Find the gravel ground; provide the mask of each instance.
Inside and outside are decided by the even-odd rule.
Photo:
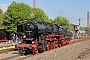
[[[46,52],[33,56],[32,56],[31,57],[24,60],[90,60],[90,51],[89,50],[90,50],[90,40],[86,40],[87,41],[79,42],[74,44],[69,44],[69,45],[66,45],[60,48],[52,49],[54,50],[46,51]],[[14,56],[17,55],[17,51],[9,52],[8,54],[7,53],[0,54],[0,60],[4,58],[6,58],[11,56]],[[15,58],[12,58],[10,60],[16,60],[25,57],[25,56],[19,56]],[[85,53],[84,56],[80,57],[79,56],[81,56],[84,53]],[[77,38],[76,40],[78,40]],[[73,39],[72,41],[74,41]],[[88,51],[87,50],[88,50]],[[87,52],[88,52],[88,53]]]
[[[11,60],[17,60],[21,58],[25,57],[27,56],[19,56],[19,57],[8,59]]]
[[[87,51],[82,52],[78,59],[76,60],[90,60],[90,49],[85,50]]]
[[[84,58],[78,58],[80,55],[82,53],[88,49],[90,49],[90,40],[86,40],[86,41],[76,43],[71,45],[67,45],[60,48],[54,49],[40,54],[26,59],[27,60],[90,60],[90,53],[89,53],[84,56],[82,57]]]
[[[17,55],[18,52],[16,51],[12,51],[14,52],[10,52],[6,53],[8,52],[0,54],[0,60],[4,58],[7,58],[8,57]]]

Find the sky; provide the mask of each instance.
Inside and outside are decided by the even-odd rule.
[[[44,9],[44,11],[48,16],[50,19],[54,19],[58,16],[60,16],[64,17],[68,19],[70,23],[74,24],[78,24],[78,20],[80,17],[81,21],[80,22],[81,26],[82,26],[86,27],[87,25],[87,12],[90,12],[90,0],[36,0],[36,7],[41,8],[43,11]],[[0,8],[4,10],[2,11],[6,11],[8,6],[14,1],[19,2],[24,2],[24,3],[29,5],[29,6],[33,7],[33,0],[1,0],[0,3]]]

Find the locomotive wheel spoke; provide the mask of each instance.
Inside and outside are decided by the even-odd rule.
[[[42,38],[41,42],[42,40],[42,42],[40,46],[42,47],[38,50],[41,52],[45,51],[45,50],[47,46],[47,44],[46,39]]]

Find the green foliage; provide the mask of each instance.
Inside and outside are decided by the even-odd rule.
[[[90,27],[84,27],[83,29],[85,30],[87,34],[90,34]]]
[[[0,14],[3,14],[3,10],[1,8],[0,10]]]
[[[51,23],[54,23],[54,20],[51,19],[47,20]]]
[[[4,10],[0,9],[0,27],[2,27],[3,17],[3,11]]]
[[[40,22],[50,22],[48,17],[42,9],[38,8],[32,8],[32,12],[34,15],[34,19],[35,17],[37,21]]]
[[[66,18],[59,16],[55,18],[54,23],[58,24],[60,26],[65,26],[69,32],[70,30],[70,23],[69,22]]]
[[[5,27],[7,31],[12,32],[16,32],[17,28],[17,25],[24,24],[26,21],[31,19],[32,18],[36,18],[37,22],[46,22],[55,23],[59,25],[64,26],[69,30],[70,29],[70,25],[68,20],[66,18],[58,16],[55,20],[49,19],[48,17],[42,9],[38,8],[32,8],[28,5],[23,3],[17,3],[14,1],[10,4],[12,5],[9,5],[7,10],[4,14],[3,19],[3,24]],[[1,23],[1,19],[0,21]]]
[[[8,5],[8,8],[6,12],[4,14],[3,25],[5,25],[6,30],[12,32],[16,32],[17,28],[16,30],[17,25],[24,24],[26,21],[31,19],[31,15],[30,17],[31,11],[31,7],[29,5],[22,3],[16,3],[14,0],[9,7]]]

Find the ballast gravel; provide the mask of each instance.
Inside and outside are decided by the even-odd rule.
[[[90,41],[88,38],[88,40],[80,42],[75,43],[73,44],[69,44],[62,47],[58,48],[48,51],[42,53],[34,56],[31,56],[30,58],[24,59],[27,60],[90,60],[90,51],[83,56],[81,57],[79,57],[81,54],[89,49],[90,49]],[[15,52],[10,52],[7,54],[8,53],[4,53],[0,54],[0,60],[4,58],[6,58],[12,56],[17,55],[17,51],[13,51]],[[24,57],[26,56],[18,56],[18,57],[13,59],[13,58],[9,60],[16,60]],[[77,38],[76,40],[78,40]],[[72,41],[74,41],[73,39]]]
[[[85,50],[90,49],[90,40],[85,40],[87,41],[79,42],[74,44],[63,46],[64,47],[54,49],[40,54],[34,56],[26,59],[24,60],[82,60],[82,58],[79,58],[79,56],[80,56],[82,52],[87,51]],[[86,54],[85,56],[83,56],[83,60],[90,60],[90,53]]]
[[[0,54],[0,60],[5,58],[17,55],[18,52],[17,51],[9,52],[5,51],[7,52]]]

